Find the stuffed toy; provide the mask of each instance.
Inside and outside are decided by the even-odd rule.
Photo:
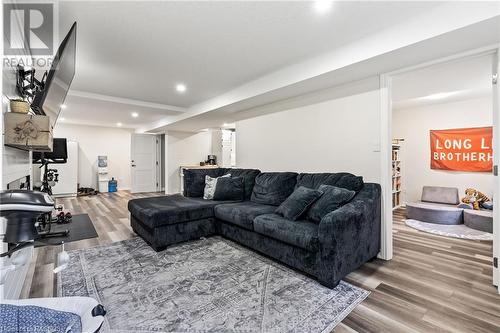
[[[469,188],[465,190],[465,192],[466,196],[461,199],[462,203],[466,204],[471,205],[474,210],[479,210],[483,203],[490,201],[491,201],[487,196],[473,188]]]

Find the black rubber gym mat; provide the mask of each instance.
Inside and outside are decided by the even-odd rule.
[[[62,243],[62,242],[67,243],[81,240],[86,239],[98,237],[96,230],[88,214],[78,214],[73,216],[71,222],[66,224],[59,224],[53,223],[51,227],[51,232],[56,232],[66,230],[70,231],[68,236],[62,237],[51,237],[38,239],[35,243],[35,247],[50,245],[58,245]]]

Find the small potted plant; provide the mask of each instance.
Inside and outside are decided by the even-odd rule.
[[[14,99],[10,99],[10,108],[11,112],[22,113],[26,114],[27,113],[29,112],[30,108],[30,104],[26,101],[22,99],[18,98]]]

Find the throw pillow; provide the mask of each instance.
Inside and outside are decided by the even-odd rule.
[[[345,175],[339,180],[335,183],[335,186],[338,187],[343,188],[354,191],[357,193],[363,188],[364,184],[363,177],[359,176],[355,176],[351,174],[346,174],[348,175]]]
[[[276,210],[275,213],[279,214],[288,219],[293,220],[297,220],[304,214],[308,207],[321,197],[323,193],[321,191],[317,190],[310,189],[303,186],[299,186]]]
[[[213,200],[220,201],[224,200],[239,201],[243,201],[245,197],[245,193],[244,180],[242,177],[219,177],[217,181],[213,198]]]
[[[211,169],[184,169],[183,172],[184,192],[184,196],[189,197],[197,197],[202,198],[204,194],[205,180],[205,176],[208,175],[215,178],[221,176],[223,169],[219,168],[215,168]]]
[[[482,208],[489,210],[493,210],[493,201],[486,201],[488,202],[483,202],[481,206],[482,206]]]
[[[319,223],[324,216],[329,213],[339,208],[347,203],[355,196],[356,192],[348,189],[337,187],[329,185],[322,185],[317,189],[323,193],[322,197],[318,200],[312,205],[307,213],[307,219],[317,223]]]
[[[214,194],[216,189],[217,181],[220,178],[225,177],[229,177],[232,175],[228,174],[220,177],[215,177],[205,176],[205,185],[203,199],[209,200],[213,200]]]

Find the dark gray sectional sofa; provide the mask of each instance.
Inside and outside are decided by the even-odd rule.
[[[218,168],[220,169],[207,169],[185,170],[184,177],[184,195],[179,194],[157,197],[134,199],[129,201],[128,207],[131,214],[132,229],[158,251],[172,244],[214,235],[220,235],[243,245],[317,278],[319,282],[331,288],[335,287],[343,277],[377,255],[380,247],[381,208],[380,185],[371,183],[363,183],[362,178],[348,173],[303,173],[299,174],[291,172],[262,173],[258,170]],[[319,224],[306,220],[292,221],[274,213],[277,207],[299,186],[316,189],[323,184],[331,185],[356,191],[355,197],[347,204],[323,217]],[[206,175],[217,177],[229,173],[234,177],[242,177],[244,181],[244,192],[245,200],[236,202],[206,200],[202,199]]]

